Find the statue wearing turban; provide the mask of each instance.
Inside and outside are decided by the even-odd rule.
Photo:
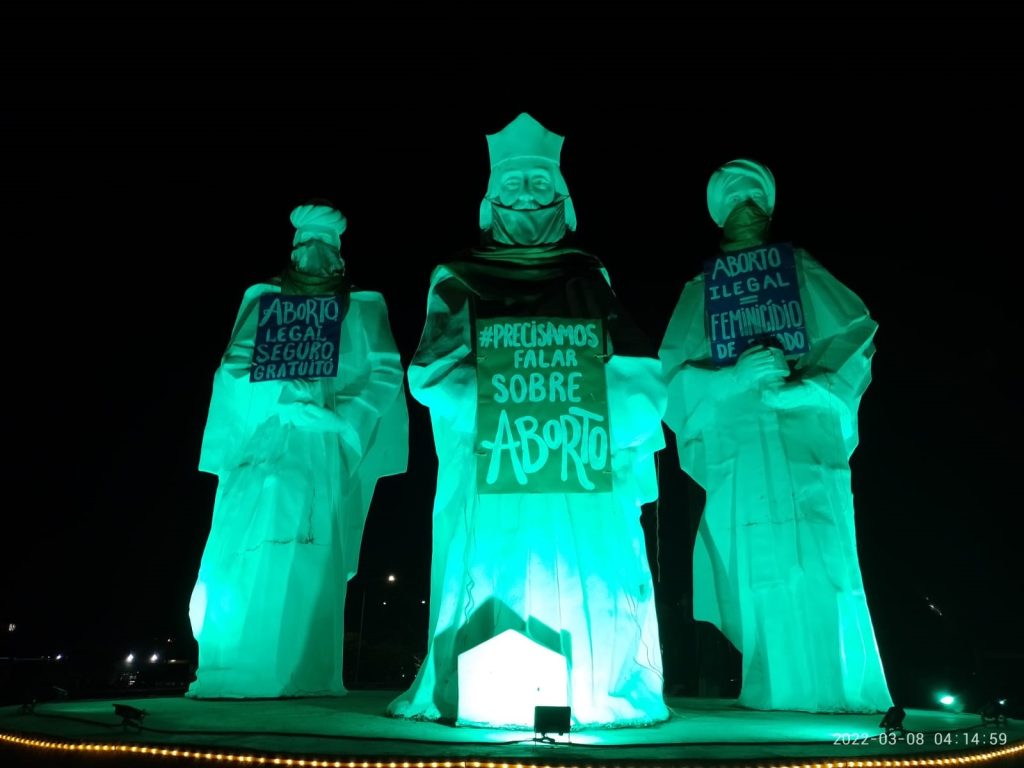
[[[391,334],[384,300],[379,293],[352,289],[339,251],[346,218],[330,205],[313,204],[296,207],[291,216],[295,231],[291,266],[279,277],[247,289],[228,347],[216,372],[199,467],[219,477],[211,528],[190,602],[190,617],[199,648],[199,669],[187,695],[196,698],[248,698],[343,695],[342,661],[346,584],[356,573],[364,523],[378,478],[405,471],[407,455],[407,418],[401,362]]]
[[[858,442],[857,411],[868,383],[876,325],[861,300],[804,250],[768,241],[768,224],[775,205],[775,181],[767,167],[743,158],[726,164],[712,174],[707,191],[709,213],[724,233],[722,251],[683,290],[660,349],[670,391],[665,421],[675,434],[682,468],[707,491],[694,553],[694,617],[717,625],[743,656],[740,704],[753,708],[821,712],[878,712],[892,706],[868,610],[857,554],[849,459]]]

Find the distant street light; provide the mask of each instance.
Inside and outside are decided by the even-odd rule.
[[[364,638],[365,610],[367,588],[364,582],[362,593],[358,636],[357,653],[354,676],[353,685],[359,682],[361,658],[361,654]],[[396,583],[396,578],[394,574],[388,574],[385,581],[390,584]],[[387,606],[387,602],[383,601],[383,605]]]

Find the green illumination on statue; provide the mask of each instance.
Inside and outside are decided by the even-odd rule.
[[[190,617],[199,648],[198,675],[186,695],[197,698],[231,698],[342,695],[343,622],[347,582],[356,572],[364,522],[378,478],[405,471],[408,446],[403,373],[381,294],[353,289],[346,278],[339,245],[346,218],[328,205],[304,205],[293,210],[291,219],[296,228],[291,266],[281,276],[246,290],[229,345],[216,372],[199,468],[219,476],[211,528],[190,605]]]
[[[439,466],[434,511],[428,653],[411,688],[389,705],[392,715],[479,725],[530,725],[535,705],[570,705],[574,725],[642,725],[667,718],[653,589],[640,520],[640,505],[658,497],[653,456],[663,445],[661,422],[666,397],[659,360],[617,301],[600,260],[561,241],[577,224],[559,162],[563,139],[523,113],[500,132],[487,137],[492,171],[479,216],[486,245],[434,270],[428,295],[426,325],[408,373],[412,395],[430,409]],[[545,675],[546,686],[524,684],[537,676],[536,664],[564,672],[565,682],[552,688],[555,672]],[[482,679],[518,680],[515,693],[487,688]]]
[[[744,656],[740,704],[753,708],[826,712],[878,712],[891,705],[866,600],[857,555],[849,459],[858,442],[857,413],[861,397],[869,383],[876,325],[862,302],[804,250],[767,241],[768,226],[775,202],[775,181],[768,169],[752,160],[736,160],[714,172],[708,186],[708,204],[713,220],[724,229],[723,251],[684,287],[660,349],[670,390],[665,421],[676,435],[682,468],[707,490],[707,499],[694,551],[694,617],[717,625]]]

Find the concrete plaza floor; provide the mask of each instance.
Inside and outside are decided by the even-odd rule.
[[[107,765],[111,766],[239,762],[364,768],[443,765],[490,768],[506,764],[557,766],[705,765],[884,766],[979,764],[1024,765],[1024,724],[1014,720],[998,725],[983,725],[979,715],[908,709],[904,723],[907,735],[895,743],[879,739],[881,715],[839,715],[754,711],[738,708],[733,700],[669,698],[672,717],[664,723],[642,728],[590,729],[553,737],[556,743],[538,742],[532,731],[461,727],[387,717],[384,708],[397,691],[355,691],[341,698],[235,701],[197,701],[180,697],[103,699],[37,704],[31,712],[19,707],[0,708],[0,765]],[[116,702],[146,711],[140,727],[125,725],[113,706]]]

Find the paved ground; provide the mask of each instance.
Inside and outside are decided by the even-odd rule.
[[[652,762],[686,765],[809,765],[816,762],[853,766],[888,760],[894,765],[927,764],[927,759],[990,754],[997,765],[1024,764],[1024,724],[1016,720],[1001,726],[984,726],[977,715],[909,709],[904,724],[910,736],[896,743],[879,743],[881,715],[817,715],[804,713],[748,711],[722,699],[668,699],[673,715],[667,722],[646,728],[594,729],[575,732],[553,744],[535,743],[532,731],[472,728],[388,718],[383,711],[396,692],[359,691],[342,698],[245,701],[197,701],[180,698],[110,699],[40,704],[29,714],[16,707],[0,708],[0,765],[26,764],[107,764],[124,767],[141,755],[121,748],[154,747],[159,753],[138,761],[145,765],[183,763],[186,750],[189,764],[250,756],[261,763],[275,759],[344,761],[350,758],[371,768],[379,761],[427,762],[449,760],[462,765],[478,760],[483,768],[504,761],[540,765],[633,765]],[[112,704],[121,703],[146,711],[141,728],[125,728]],[[62,745],[41,748],[12,742],[13,737]],[[1007,747],[1014,748],[1016,755],[996,756]],[[79,751],[83,745],[96,745],[97,750]]]

